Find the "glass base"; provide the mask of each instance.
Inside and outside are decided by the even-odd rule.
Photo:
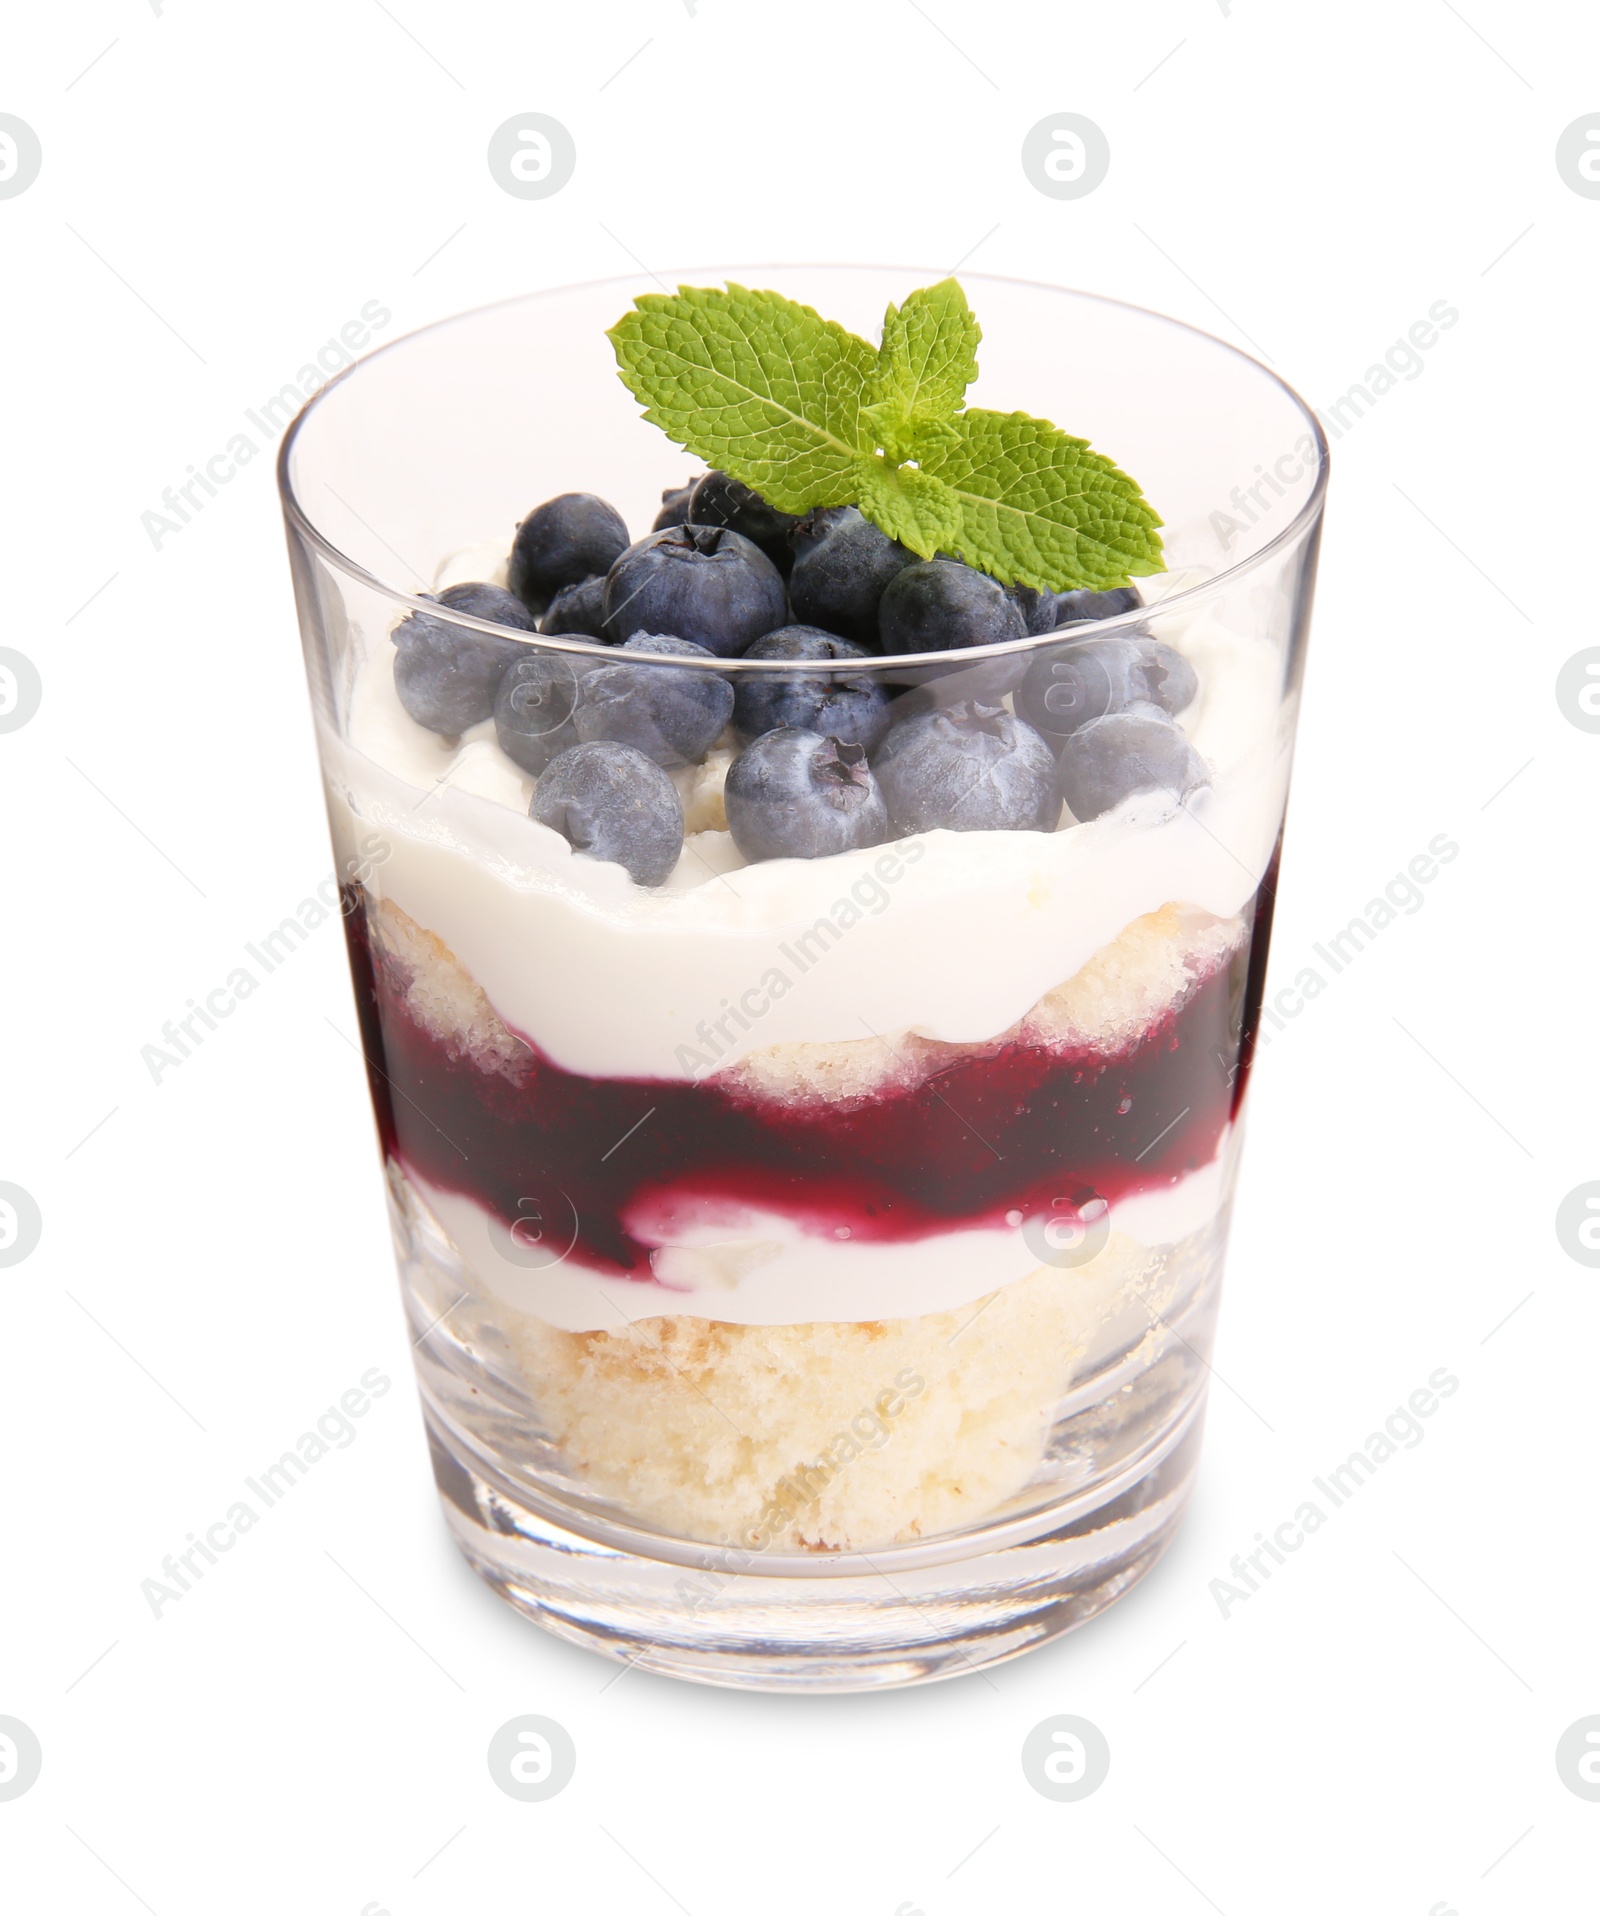
[[[554,1634],[627,1665],[712,1685],[758,1691],[854,1692],[962,1676],[1039,1646],[1087,1622],[1135,1585],[1156,1563],[1177,1531],[1198,1463],[1204,1397],[1123,1477],[1041,1512],[934,1541],[807,1561],[801,1578],[768,1559],[759,1570],[735,1567],[732,1553],[601,1522],[574,1529],[573,1514],[497,1477],[462,1442],[423,1392],[434,1472],[451,1532],[472,1568],[511,1605]]]

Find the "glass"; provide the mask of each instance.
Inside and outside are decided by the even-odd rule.
[[[499,749],[492,720],[445,739],[409,719],[393,691],[394,627],[419,612],[550,662],[551,726],[618,653],[595,641],[515,632],[420,597],[467,578],[502,582],[513,528],[537,502],[574,490],[612,501],[637,539],[698,465],[637,416],[604,332],[652,281],[631,278],[534,295],[453,319],[383,347],[320,392],[285,439],[279,477],[366,1054],[425,1416],[446,1520],[472,1566],[513,1605],[565,1638],[660,1671],[739,1687],[842,1690],[959,1674],[1075,1628],[1140,1579],[1171,1541],[1195,1474],[1245,1088],[1258,1015],[1326,477],[1327,447],[1312,413],[1275,375],[1225,344],[1165,318],[1077,293],[973,275],[965,283],[985,333],[973,402],[1051,417],[1135,474],[1164,519],[1169,572],[1141,584],[1146,604],[1103,621],[968,652],[850,661],[850,684],[911,710],[1020,701],[1068,641],[1145,637],[1180,652],[1199,684],[1181,718],[1211,777],[1185,804],[1160,791],[1056,831],[928,832],[825,858],[745,864],[724,827],[725,747],[673,773],[690,837],[669,880],[649,891],[528,819],[533,781]],[[931,276],[885,268],[701,268],[684,278],[774,286],[873,338],[885,306]],[[841,676],[838,664],[644,658],[636,670],[749,687]]]

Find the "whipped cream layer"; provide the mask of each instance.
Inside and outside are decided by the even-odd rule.
[[[781,1215],[751,1212],[732,1227],[726,1219],[678,1228],[651,1253],[651,1277],[616,1277],[592,1270],[569,1254],[561,1216],[550,1216],[546,1241],[532,1249],[517,1244],[507,1227],[471,1198],[436,1187],[409,1169],[405,1175],[451,1240],[480,1292],[563,1331],[615,1331],[625,1323],[676,1315],[743,1325],[893,1320],[952,1310],[1001,1290],[1042,1268],[1038,1236],[1018,1212],[1006,1229],[954,1229],[908,1243],[858,1243],[808,1233]],[[1228,1128],[1214,1161],[1164,1187],[1137,1193],[1109,1206],[1109,1230],[1150,1251],[1178,1242],[1212,1222],[1231,1192],[1238,1151],[1238,1126]]]
[[[639,888],[620,866],[586,858],[527,814],[534,783],[498,750],[489,721],[450,741],[414,723],[395,696],[389,634],[370,634],[347,691],[349,741],[326,737],[330,815],[343,870],[365,862],[368,888],[441,938],[506,1023],[566,1070],[593,1076],[692,1080],[766,1046],[917,1034],[949,1042],[979,1042],[1007,1029],[1139,916],[1179,900],[1226,919],[1247,905],[1272,857],[1288,782],[1292,720],[1281,696],[1281,659],[1271,643],[1232,632],[1206,612],[1152,617],[1152,628],[1195,665],[1201,690],[1180,723],[1212,769],[1213,785],[1181,809],[1152,794],[1083,825],[1064,817],[1055,833],[933,831],[824,859],[744,863],[720,819],[719,781],[728,753],[681,777],[689,828],[679,865],[660,890]],[[385,848],[375,859],[363,849],[375,832]]]

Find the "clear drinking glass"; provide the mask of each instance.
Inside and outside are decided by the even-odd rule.
[[[841,1690],[959,1674],[1075,1628],[1140,1579],[1171,1541],[1194,1477],[1246,1082],[1260,999],[1326,478],[1327,447],[1311,410],[1262,365],[1194,329],[1113,301],[974,274],[966,283],[984,332],[973,402],[1050,417],[1133,472],[1164,519],[1168,564],[1137,612],[983,651],[851,663],[909,710],[967,697],[1000,702],[1062,640],[1145,633],[1183,654],[1199,685],[1181,719],[1212,781],[1184,804],[1160,792],[1052,832],[933,832],[827,858],[744,864],[723,826],[724,748],[675,775],[690,836],[667,884],[647,891],[528,818],[532,782],[497,747],[492,721],[445,740],[409,720],[393,694],[394,626],[419,610],[558,662],[569,686],[618,658],[598,641],[516,634],[420,598],[460,579],[499,580],[515,524],[539,501],[574,490],[611,500],[637,539],[698,466],[644,421],[618,378],[605,330],[652,281],[630,278],[529,296],[441,323],[377,350],[316,395],[284,441],[279,479],[405,1304],[443,1512],[467,1560],[509,1602],[563,1637],[659,1671],[740,1687]],[[854,267],[710,268],[681,277],[773,287],[874,338],[885,306],[936,274]],[[838,666],[672,659],[640,668],[792,682]]]

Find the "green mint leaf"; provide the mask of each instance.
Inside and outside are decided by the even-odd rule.
[[[947,420],[963,406],[966,388],[977,375],[976,348],[982,335],[958,281],[951,278],[912,293],[899,308],[891,303],[887,309],[876,367],[868,386],[863,416],[877,444],[896,463],[913,457],[918,428]]]
[[[948,487],[961,505],[961,529],[946,548],[1000,579],[1055,591],[1083,587],[1101,590],[1164,569],[1158,519],[1134,481],[1085,442],[1025,414],[969,409],[955,416],[953,436],[926,446],[920,469]]]
[[[926,559],[941,550],[954,551],[966,525],[960,498],[950,486],[928,472],[909,465],[892,466],[882,458],[860,459],[855,472],[856,488],[852,502],[883,531]]]
[[[794,512],[856,500],[856,462],[873,447],[860,418],[864,389],[878,361],[870,344],[807,307],[772,293],[730,285],[726,289],[681,287],[676,294],[642,296],[609,332],[623,381],[645,409],[644,415],[692,454],[751,486],[779,510]]]
[[[924,557],[951,551],[1002,581],[1051,590],[1104,589],[1163,568],[1160,521],[1133,480],[1102,455],[1042,419],[964,407],[981,333],[959,285],[952,277],[889,306],[879,349],[807,307],[766,290],[680,287],[676,294],[644,294],[610,331],[621,377],[651,420],[688,451],[750,486],[781,511],[854,503],[885,532]]]

